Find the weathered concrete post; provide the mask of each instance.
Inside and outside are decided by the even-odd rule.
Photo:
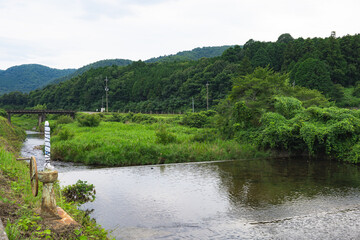
[[[58,172],[54,170],[50,170],[46,169],[43,171],[38,172],[38,177],[39,181],[43,182],[42,204],[41,205],[41,215],[44,217],[50,217],[61,218],[58,214],[56,203],[54,188],[53,183],[57,180],[58,176]]]

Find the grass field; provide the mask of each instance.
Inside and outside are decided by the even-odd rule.
[[[77,122],[72,123],[57,125],[52,138],[52,158],[56,160],[76,162],[82,162],[89,165],[120,166],[138,165],[202,161],[222,160],[246,158],[263,157],[268,153],[260,152],[252,145],[241,145],[234,141],[224,141],[217,137],[214,129],[202,129],[192,128],[175,124],[169,124],[160,122],[149,124],[128,123],[116,122],[101,122],[99,126],[95,127],[80,127]]]

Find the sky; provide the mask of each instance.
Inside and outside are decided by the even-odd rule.
[[[0,0],[0,69],[4,70],[12,66],[24,64],[40,64],[57,69],[78,68],[98,60],[119,58],[137,61],[165,55],[175,54],[180,51],[189,50],[199,47],[231,45],[243,45],[250,39],[261,41],[276,41],[279,36],[284,33],[289,33],[295,38],[329,37],[332,31],[336,31],[336,36],[352,35],[360,33],[360,1],[356,0],[212,0],[30,0]]]

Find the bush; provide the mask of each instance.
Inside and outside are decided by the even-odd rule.
[[[158,131],[156,133],[156,142],[161,144],[165,144],[174,143],[177,141],[176,136],[175,134],[169,132],[164,128],[166,127],[160,126]]]
[[[67,115],[63,115],[61,116],[57,119],[56,124],[68,124],[73,122],[74,121],[73,118]]]
[[[101,120],[100,117],[94,114],[87,114],[89,115],[84,115],[79,117],[77,120],[80,126],[83,127],[95,127],[99,126]]]
[[[96,195],[95,187],[91,184],[87,184],[87,181],[78,180],[76,184],[70,185],[65,187],[62,191],[63,196],[66,198],[66,201],[71,202],[77,202],[81,204],[85,203],[86,202],[91,201],[91,202],[95,200],[95,193]]]
[[[198,113],[188,113],[190,112],[186,113],[182,120],[182,124],[190,127],[201,128],[205,126],[205,125],[208,121],[208,117],[204,114],[202,112]]]
[[[109,121],[112,122],[124,122],[124,119],[122,115],[118,113],[114,113],[114,115],[113,113],[110,119],[109,117]]]
[[[63,141],[72,139],[74,137],[74,133],[73,133],[69,130],[65,128],[65,129],[60,130],[58,134],[57,135],[61,141],[62,139]]]
[[[304,109],[302,106],[302,102],[299,100],[293,97],[275,96],[277,97],[274,97],[275,102],[274,106],[275,110],[286,118],[288,119],[293,118],[296,114],[300,112]]]
[[[216,135],[216,130],[214,129],[206,129],[208,130],[198,132],[192,137],[192,141],[197,142],[211,142],[215,140],[217,136]]]

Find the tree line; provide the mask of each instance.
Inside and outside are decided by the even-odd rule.
[[[204,58],[194,61],[174,61],[147,63],[141,61],[133,62],[127,66],[114,66],[91,69],[78,76],[61,83],[49,85],[41,89],[25,93],[14,92],[0,96],[0,106],[4,108],[23,108],[46,104],[47,108],[56,109],[91,110],[100,109],[105,98],[105,78],[109,78],[109,110],[114,111],[153,112],[173,112],[191,110],[193,98],[196,111],[205,110],[208,95],[210,108],[216,106],[221,100],[225,98],[232,88],[234,79],[250,74],[258,67],[268,68],[275,72],[287,74],[290,84],[294,86],[301,86],[320,91],[329,99],[338,103],[344,102],[345,89],[352,86],[360,86],[360,54],[360,35],[346,36],[338,38],[334,36],[323,38],[294,39],[290,34],[281,34],[276,42],[268,42],[256,41],[251,39],[242,46],[234,46],[227,49],[220,57]],[[356,88],[353,94],[357,94]]]

